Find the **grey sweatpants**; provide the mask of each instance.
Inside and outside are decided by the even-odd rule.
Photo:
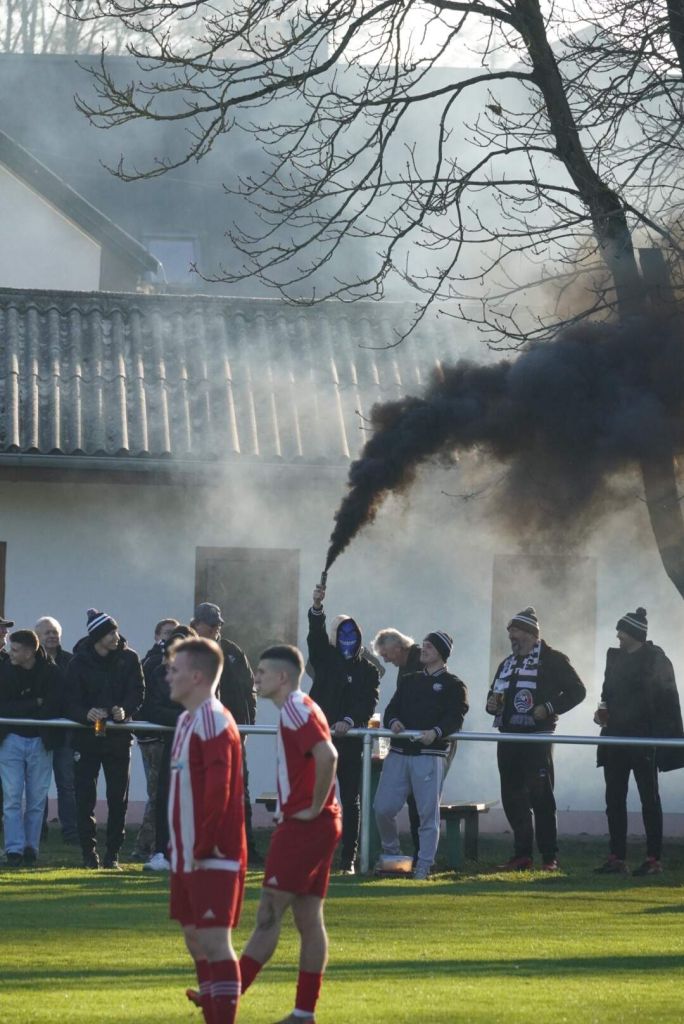
[[[439,806],[445,766],[445,758],[429,754],[410,756],[390,751],[384,762],[374,804],[375,816],[384,854],[396,855],[401,853],[396,819],[409,794],[413,793],[420,821],[418,861],[428,867],[434,863],[439,838],[440,818]]]

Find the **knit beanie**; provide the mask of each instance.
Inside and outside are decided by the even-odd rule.
[[[424,639],[432,644],[439,654],[443,661],[447,661],[451,653],[453,646],[453,640],[450,635],[443,631],[435,631],[429,633]]]
[[[118,629],[118,625],[112,617],[106,613],[90,608],[87,612],[87,628],[89,637],[95,642],[114,630]]]
[[[648,625],[646,608],[638,607],[635,612],[626,613],[617,623],[616,629],[627,634],[636,640],[642,642],[646,642]]]
[[[531,634],[538,638],[540,635],[540,628],[536,612],[534,608],[530,606],[513,616],[508,623],[507,628],[515,627]]]

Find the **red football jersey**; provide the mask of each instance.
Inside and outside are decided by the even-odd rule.
[[[238,870],[246,863],[242,753],[239,731],[231,714],[214,696],[205,701],[192,713],[186,711],[179,718],[174,735],[171,758],[171,780],[169,800],[170,850],[171,871],[190,872],[199,860],[204,868]]]
[[[315,778],[315,764],[310,750],[318,743],[331,738],[329,727],[321,708],[306,694],[298,688],[290,694],[280,710],[279,727],[277,738],[277,779],[280,807],[283,818],[287,818],[299,811],[311,807]],[[339,812],[333,783],[321,813],[328,811]]]

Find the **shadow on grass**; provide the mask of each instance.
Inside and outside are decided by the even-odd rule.
[[[655,915],[681,914],[684,913],[684,903],[675,905],[656,907],[648,907],[638,912],[642,914]]]
[[[462,958],[450,960],[424,960],[368,961],[365,965],[354,962],[346,964],[333,963],[326,969],[335,980],[357,979],[364,974],[364,965],[369,977],[444,975],[464,979],[487,975],[496,978],[536,978],[572,975],[578,976],[627,974],[631,976],[638,972],[663,972],[682,971],[682,956],[674,954],[651,955],[579,957],[563,958],[530,958],[511,960],[467,960]]]

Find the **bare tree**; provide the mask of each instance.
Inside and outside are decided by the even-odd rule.
[[[187,147],[181,155],[138,170],[122,164],[115,170],[123,179],[154,176],[208,153],[219,135],[249,130],[260,142],[270,161],[264,172],[226,183],[249,200],[257,216],[230,234],[234,254],[218,275],[229,282],[255,275],[295,299],[381,297],[393,276],[410,283],[420,295],[416,319],[435,301],[461,300],[461,315],[510,345],[549,337],[561,324],[593,317],[638,314],[647,301],[634,244],[665,244],[679,256],[680,174],[675,160],[664,170],[661,157],[669,152],[665,129],[654,136],[644,132],[665,97],[677,127],[681,102],[682,0],[626,0],[603,0],[579,11],[563,0],[543,10],[540,0],[239,0],[224,10],[201,0],[97,0],[98,15],[118,20],[136,41],[127,50],[139,59],[139,81],[120,83],[105,60],[92,72],[98,100],[79,104],[94,123],[110,128],[136,119],[187,124]],[[670,449],[641,469],[651,521],[666,571],[684,596],[684,528]],[[476,52],[480,67],[463,73],[444,67],[459,42]],[[354,273],[349,254],[360,240],[376,254],[368,273]],[[544,315],[529,313],[535,293],[548,295],[553,282],[557,301]],[[178,28],[191,18],[195,29],[191,40],[177,41]],[[572,309],[563,307],[572,289]]]

